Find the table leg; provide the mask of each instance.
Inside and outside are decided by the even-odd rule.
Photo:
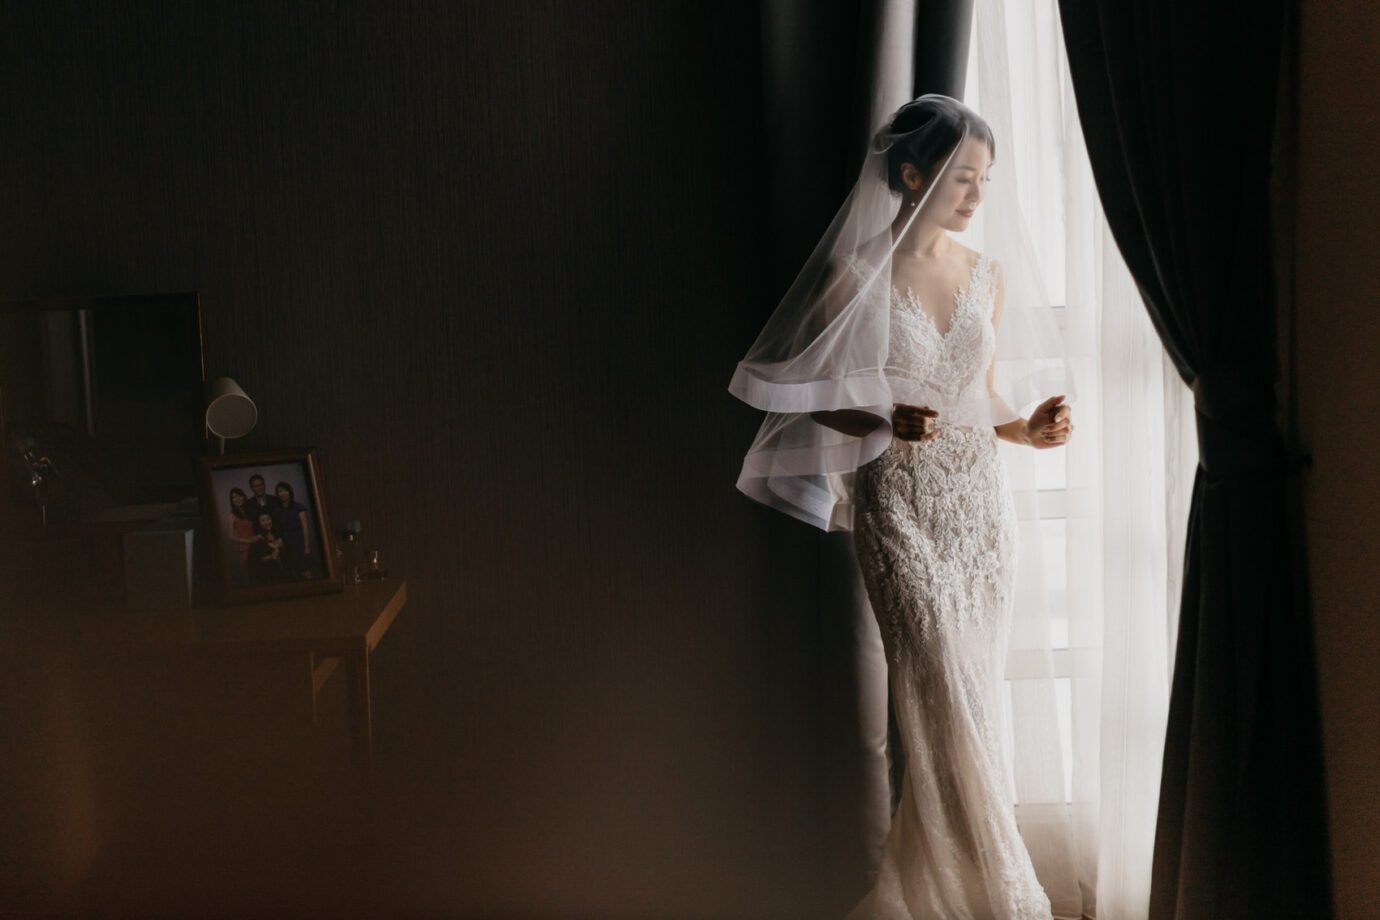
[[[310,688],[312,703],[312,718],[314,727],[320,728],[320,717],[318,701],[318,696],[324,686],[340,663],[340,659],[335,656],[318,657],[317,652],[313,651],[309,653],[308,661],[310,676]]]
[[[364,765],[367,770],[372,770],[373,754],[371,698],[368,650],[349,653],[345,659],[348,703],[352,738],[355,755]]]
[[[317,681],[317,663],[315,651],[309,651],[307,655],[307,669],[308,687],[311,699],[311,712],[313,728],[320,728],[320,716],[317,696],[319,688]]]

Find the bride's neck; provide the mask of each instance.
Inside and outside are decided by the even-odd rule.
[[[918,215],[910,222],[910,226],[906,229],[906,220],[911,216],[905,213],[898,215],[892,226],[893,239],[896,239],[895,255],[917,258],[936,258],[945,255],[954,244],[942,227],[925,221]]]

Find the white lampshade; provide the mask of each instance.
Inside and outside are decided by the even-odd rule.
[[[205,417],[206,427],[211,434],[223,439],[231,439],[243,437],[253,430],[257,421],[257,407],[241,387],[232,378],[222,377],[214,382]]]

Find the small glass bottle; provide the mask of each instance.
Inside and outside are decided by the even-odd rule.
[[[357,580],[362,582],[382,580],[387,577],[387,573],[380,563],[380,552],[376,549],[370,549],[367,554],[367,561],[357,566]]]

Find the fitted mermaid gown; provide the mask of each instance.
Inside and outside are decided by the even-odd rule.
[[[849,914],[850,920],[1050,920],[1051,910],[1016,826],[999,731],[1000,697],[1015,566],[1016,518],[993,428],[950,425],[941,416],[936,440],[921,442],[894,441],[884,454],[858,471],[855,481],[855,545],[865,584],[881,631],[906,766],[903,787],[872,890]],[[941,333],[912,293],[892,290],[889,364],[939,392],[955,396],[986,385],[986,373],[996,347],[991,319],[996,285],[994,264],[980,256],[972,270],[967,288],[957,294],[948,331]]]

